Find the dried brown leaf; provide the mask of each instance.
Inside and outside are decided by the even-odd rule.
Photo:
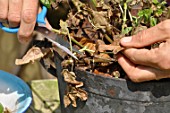
[[[96,69],[95,69],[93,73],[97,75],[99,75],[107,77],[113,77],[111,75],[106,73],[100,72]]]
[[[66,95],[64,95],[64,104],[65,108],[69,106],[71,103],[71,102],[70,98]]]
[[[114,54],[116,54],[124,49],[124,48],[120,46],[116,46],[109,44],[111,45],[99,45],[98,50],[101,52],[108,50],[113,51]]]
[[[77,97],[79,97],[82,101],[86,101],[88,99],[88,95],[86,91],[79,88],[76,90],[78,90]]]
[[[69,27],[76,27],[79,26],[80,20],[79,18],[83,18],[82,15],[78,14],[77,15],[74,15],[73,12],[71,12],[68,14],[68,20],[66,22],[67,22]],[[78,18],[78,17],[80,17]]]
[[[67,59],[69,60],[64,60],[61,64],[62,67],[67,67],[75,62],[74,61],[73,59]]]
[[[110,65],[114,60],[115,62],[115,59],[110,57],[109,55],[104,53],[100,53],[99,55],[95,55],[94,58],[94,62],[97,62],[101,64],[97,64],[101,66],[106,66]]]
[[[72,103],[73,108],[74,107],[77,107],[77,103],[76,102],[77,96],[74,94],[68,94],[70,99],[71,99]]]
[[[60,20],[61,33],[62,32],[66,34],[68,34],[69,33],[68,26],[67,22],[66,22],[62,20]]]
[[[69,72],[68,69],[64,69],[62,72],[63,77],[64,75],[64,80],[68,83],[73,84],[71,85],[76,85],[76,87],[82,87],[83,86],[83,82],[80,82],[76,80],[76,76],[74,72]]]
[[[92,13],[93,17],[92,22],[93,20],[93,25],[96,27],[103,28],[107,28],[105,27],[110,26],[109,22],[107,17],[108,15],[107,11],[103,11],[97,12],[99,11],[93,11]]]
[[[73,3],[78,11],[79,13],[81,11],[81,7],[85,7],[85,4],[83,3],[79,0],[72,0]]]
[[[99,38],[98,37],[97,35],[96,37],[97,33],[96,29],[92,28],[95,27],[88,21],[90,20],[86,18],[83,23],[82,28],[84,32],[82,33],[85,33],[89,39]]]
[[[108,60],[112,60],[112,59],[109,55],[104,53],[100,53],[99,55],[95,55],[95,58],[103,59],[104,61],[104,59]]]
[[[26,54],[22,59],[16,59],[15,62],[16,65],[21,65],[29,63],[32,61],[33,62],[38,59],[42,58],[44,55],[40,48],[38,47],[32,47]]]
[[[76,101],[79,97],[81,100],[82,101],[86,101],[88,97],[88,96],[87,92],[82,89],[78,88],[76,88],[72,86],[69,85],[68,89],[69,87],[69,92],[67,93],[68,97],[65,97],[65,101],[69,101],[67,103],[69,104],[73,103],[72,104],[73,107],[77,107],[77,105]],[[70,100],[71,102],[71,103],[69,102]],[[69,96],[69,100],[68,99]]]
[[[79,43],[88,49],[92,51],[96,51],[96,44],[91,40],[84,37],[83,36],[80,40],[79,38]]]
[[[114,38],[114,40],[111,44],[115,46],[120,46],[120,40],[125,36],[123,35],[115,35]]]
[[[119,78],[120,76],[120,72],[118,71],[113,71],[112,74],[114,77]]]

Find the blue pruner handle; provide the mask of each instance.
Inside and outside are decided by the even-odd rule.
[[[44,6],[42,6],[42,10],[37,16],[36,22],[42,24],[47,24],[45,23],[45,19],[47,12],[47,8]],[[4,31],[10,33],[17,33],[19,29],[19,27],[14,28],[10,28],[6,27],[0,22],[0,28]]]

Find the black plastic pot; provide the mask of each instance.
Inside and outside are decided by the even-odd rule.
[[[60,76],[61,70],[61,66],[59,66],[61,62],[61,58],[56,58],[56,65],[58,66],[57,71],[59,83],[60,96],[61,102],[61,109],[62,113],[170,113],[170,80],[153,81],[142,83],[134,83],[130,81],[122,79],[118,79],[100,76],[101,75],[95,75],[91,73],[79,70],[76,70],[75,72],[77,76],[78,80],[83,81],[84,83],[84,88],[88,93],[88,99],[86,102],[82,102],[78,101],[78,107],[76,108],[69,106],[68,108],[64,108],[63,99],[64,94],[65,92],[66,84],[63,80],[63,78],[61,74]]]

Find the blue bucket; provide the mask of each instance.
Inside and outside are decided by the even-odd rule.
[[[0,70],[0,102],[3,106],[4,107],[6,108],[13,113],[23,113],[27,110],[30,105],[32,101],[32,94],[30,89],[26,83],[21,79],[16,76]]]

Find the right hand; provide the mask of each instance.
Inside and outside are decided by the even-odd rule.
[[[170,20],[166,20],[153,27],[148,29],[141,32],[136,35],[130,37],[126,37],[121,40],[121,45],[126,48],[118,58],[118,62],[122,67],[127,74],[130,79],[135,82],[140,82],[154,80],[158,80],[164,78],[170,78]],[[155,43],[157,42],[162,42],[159,46],[159,47],[151,49],[144,48],[150,45]]]

